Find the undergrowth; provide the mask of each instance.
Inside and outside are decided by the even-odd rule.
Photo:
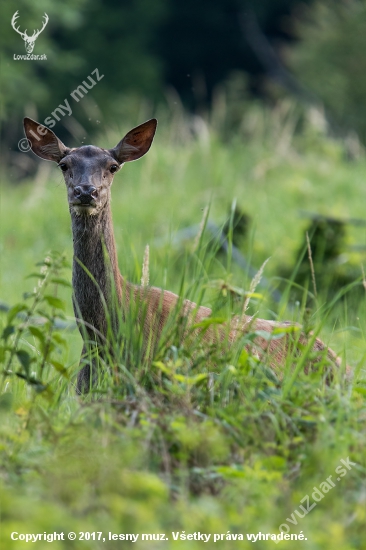
[[[58,286],[68,286],[64,272],[68,267],[63,256],[51,254],[39,266],[34,289],[4,315],[1,340],[2,390],[0,401],[3,421],[1,426],[2,528],[3,543],[8,547],[10,532],[97,532],[130,533],[163,533],[172,541],[171,532],[202,532],[224,536],[215,543],[223,548],[234,547],[228,534],[304,532],[311,548],[327,547],[317,515],[328,526],[338,525],[333,537],[344,540],[339,548],[362,548],[364,517],[365,381],[347,385],[339,372],[330,384],[321,368],[304,375],[300,357],[290,351],[282,376],[245,348],[258,334],[250,331],[237,347],[206,350],[199,339],[187,346],[169,336],[168,344],[162,344],[150,364],[142,357],[136,321],[127,321],[124,338],[130,334],[130,341],[112,354],[109,342],[105,368],[95,388],[86,396],[77,398],[74,387],[76,367],[65,362],[68,328],[64,313],[65,304],[57,295]],[[326,494],[319,509],[307,516],[299,506],[303,499],[340,466],[342,458],[352,464],[331,496]],[[86,548],[114,547],[114,541],[83,541]],[[215,312],[205,328],[226,321],[219,299],[220,318]],[[287,338],[286,329],[276,331],[272,338]],[[203,298],[205,290],[196,285],[195,292]],[[178,547],[185,542],[173,540],[170,544]],[[37,541],[37,549],[50,543]],[[253,292],[249,295],[255,301],[260,296]],[[53,542],[56,547],[64,547],[63,542]],[[141,541],[136,545],[141,548],[148,543]],[[242,301],[248,293],[241,289]],[[193,548],[203,543],[189,543]],[[68,540],[65,547],[74,547]]]

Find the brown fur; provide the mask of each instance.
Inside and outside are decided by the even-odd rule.
[[[43,159],[56,161],[63,170],[68,193],[68,200],[72,223],[74,249],[73,272],[73,300],[75,313],[84,342],[82,357],[83,365],[78,376],[77,389],[79,393],[87,392],[97,377],[93,363],[85,363],[83,356],[91,341],[100,351],[104,348],[107,338],[108,326],[106,310],[110,313],[113,332],[118,333],[120,319],[125,320],[131,313],[131,300],[145,305],[139,318],[143,333],[143,342],[145,353],[152,357],[165,328],[174,320],[182,325],[181,341],[200,338],[202,345],[231,345],[247,332],[262,331],[271,334],[274,328],[288,328],[292,323],[280,323],[246,316],[233,318],[230,325],[210,326],[205,332],[194,326],[210,317],[211,310],[187,300],[180,303],[178,296],[172,292],[153,287],[139,287],[128,282],[121,274],[118,267],[110,204],[110,191],[113,175],[125,162],[138,159],[149,150],[156,130],[156,120],[152,119],[130,131],[115,148],[108,150],[92,146],[69,149],[50,130],[27,117],[24,122],[26,136],[30,141],[34,152]],[[266,339],[259,335],[247,347],[270,365],[280,377],[291,347],[297,338],[286,332],[280,339]],[[340,359],[317,337],[312,346],[313,356],[307,363],[305,370],[325,355],[331,365],[340,366]],[[302,332],[297,341],[303,346],[307,345],[308,339]],[[113,304],[118,304],[118,311],[113,311]]]

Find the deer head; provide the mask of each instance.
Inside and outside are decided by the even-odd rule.
[[[25,42],[26,53],[32,53],[34,48],[35,42],[39,35],[44,29],[47,24],[49,19],[46,13],[43,15],[44,19],[42,27],[40,30],[35,30],[31,36],[27,36],[27,29],[22,33],[15,25],[17,20],[19,16],[17,10],[12,18],[11,23],[12,27],[22,38]]]
[[[136,160],[143,156],[149,149],[154,137],[157,125],[157,119],[152,119],[134,128],[112,149],[104,149],[90,145],[74,148],[68,148],[61,142],[51,130],[29,118],[24,118],[25,133],[35,154],[44,159],[56,162],[63,173],[68,192],[69,209],[72,214],[87,216],[100,214],[110,201],[110,189],[114,175],[122,166],[126,162]]]

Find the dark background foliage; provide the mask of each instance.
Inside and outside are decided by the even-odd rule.
[[[155,102],[163,100],[167,87],[175,88],[188,108],[195,110],[209,105],[215,86],[226,80],[232,71],[242,71],[249,75],[248,84],[251,93],[267,97],[263,77],[268,72],[247,39],[244,22],[248,14],[254,15],[261,31],[272,44],[292,43],[291,23],[286,24],[298,0],[285,0],[252,2],[248,0],[204,0],[200,1],[146,0],[119,1],[113,0],[67,0],[61,4],[46,0],[34,4],[21,0],[17,4],[7,3],[2,6],[1,30],[3,58],[2,67],[2,119],[5,124],[16,125],[26,111],[32,107],[43,121],[97,67],[106,78],[93,90],[92,97],[105,117],[113,118],[118,110],[124,94],[136,94],[145,96]],[[19,12],[18,24],[23,32],[26,27],[29,33],[40,26],[44,11],[49,15],[49,23],[36,42],[34,54],[46,53],[48,61],[13,60],[13,54],[25,54],[22,38],[11,28],[10,21],[17,8]],[[87,119],[86,106],[79,106],[74,111],[80,121]],[[12,142],[13,133],[9,128],[3,130],[8,141]]]
[[[45,0],[35,3],[19,0],[16,5],[10,2],[3,4],[0,24],[2,57],[1,70],[2,137],[6,144],[5,150],[15,147],[19,137],[19,124],[25,112],[43,120],[61,103],[97,68],[105,77],[93,90],[86,101],[73,105],[73,117],[82,124],[82,130],[73,124],[72,132],[82,141],[82,133],[96,131],[96,121],[103,116],[108,123],[123,115],[129,98],[146,97],[152,106],[165,101],[167,90],[174,88],[188,110],[202,112],[209,109],[216,87],[225,84],[234,72],[243,72],[249,96],[269,102],[285,92],[298,97],[300,101],[324,106],[330,124],[336,131],[353,128],[364,142],[366,138],[366,125],[362,107],[366,84],[364,65],[366,4],[364,0],[308,0],[300,2],[296,0],[204,0],[200,1],[146,0],[119,1],[113,0],[67,0],[61,3]],[[11,27],[10,20],[17,9],[19,13],[18,23],[22,31],[40,28],[43,13],[49,14],[49,23],[36,42],[34,54],[47,54],[47,61],[14,60],[14,55],[25,54],[23,40]],[[70,127],[69,121],[65,120],[60,125]]]

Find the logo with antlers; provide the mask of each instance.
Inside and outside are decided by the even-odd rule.
[[[39,31],[38,29],[33,32],[32,36],[27,36],[27,29],[23,32],[20,31],[19,27],[16,27],[16,23],[19,16],[18,11],[16,11],[11,20],[11,24],[14,30],[20,34],[25,43],[25,48],[27,53],[32,53],[34,48],[35,42],[39,35],[43,31],[47,24],[49,19],[47,14],[45,12],[44,17],[42,28]]]

